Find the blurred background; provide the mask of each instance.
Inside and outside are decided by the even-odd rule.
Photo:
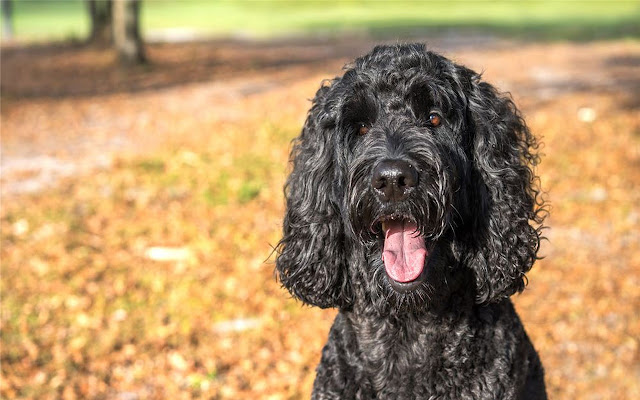
[[[279,241],[283,211],[282,187],[286,176],[290,142],[299,132],[312,98],[323,79],[339,75],[344,64],[377,43],[420,41],[454,60],[484,74],[485,79],[513,95],[532,131],[544,142],[538,173],[552,209],[541,259],[531,271],[527,290],[513,300],[543,361],[550,399],[638,399],[640,390],[640,1],[409,2],[329,1],[49,1],[3,0],[0,94],[1,136],[1,326],[0,398],[9,399],[308,399],[321,350],[336,311],[303,307],[274,281],[272,248]]]

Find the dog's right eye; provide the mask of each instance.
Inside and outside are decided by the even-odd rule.
[[[358,135],[362,136],[367,134],[369,132],[369,128],[366,124],[362,123],[361,123],[359,124],[358,125]]]
[[[429,115],[429,124],[434,127],[436,127],[440,126],[442,122],[442,118],[438,113],[432,112]]]

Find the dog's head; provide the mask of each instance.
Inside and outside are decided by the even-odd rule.
[[[453,291],[464,290],[481,303],[499,300],[523,289],[526,273],[536,261],[543,213],[532,168],[537,162],[536,143],[510,98],[500,94],[476,73],[424,48],[424,44],[379,46],[349,66],[344,75],[319,88],[301,134],[294,143],[292,154],[293,168],[285,189],[287,208],[276,266],[280,280],[295,296],[307,303],[319,306],[348,308],[357,300],[372,304],[380,312],[424,309],[445,301]]]

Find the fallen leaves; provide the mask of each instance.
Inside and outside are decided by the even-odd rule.
[[[246,50],[222,46],[223,59],[243,61],[236,75],[230,64],[214,72],[204,64],[178,66],[197,75],[179,80],[168,70],[135,71],[131,78],[108,70],[106,57],[92,50],[70,49],[54,57],[63,64],[51,75],[27,81],[28,64],[38,70],[53,59],[37,53],[3,56],[3,163],[29,146],[66,166],[77,158],[81,166],[70,175],[60,174],[32,194],[8,191],[10,181],[47,175],[31,169],[24,175],[2,174],[3,204],[1,212],[2,335],[0,392],[3,398],[94,398],[119,399],[187,398],[308,398],[317,362],[335,312],[299,306],[274,280],[272,251],[280,236],[284,185],[290,139],[297,135],[319,79],[335,75],[342,58],[329,58],[336,68],[325,65],[326,52],[301,66],[294,62],[279,69],[252,67],[251,58],[269,51],[254,48]],[[640,118],[638,112],[638,77],[634,73],[640,49],[635,41],[584,44],[519,45],[509,48],[460,50],[460,58],[503,88],[512,90],[530,126],[545,144],[539,173],[552,207],[543,259],[532,269],[527,290],[514,301],[544,362],[550,398],[637,398],[640,394],[640,289]],[[177,47],[159,46],[150,53],[175,64],[207,46],[186,44]],[[361,43],[340,46],[341,55],[354,55]],[[68,69],[82,69],[76,89]],[[130,79],[137,90],[123,93]],[[5,87],[5,76],[17,77]],[[626,54],[627,64],[614,63]]]

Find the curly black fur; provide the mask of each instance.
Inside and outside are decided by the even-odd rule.
[[[541,363],[508,297],[524,289],[526,276],[537,257],[544,211],[533,167],[538,163],[537,144],[511,99],[481,80],[480,75],[428,50],[421,44],[376,46],[371,52],[347,66],[344,75],[324,84],[318,91],[300,136],[295,140],[292,155],[293,168],[285,188],[287,207],[276,266],[280,281],[296,297],[309,305],[340,308],[318,366],[313,395],[317,399],[546,399]],[[380,222],[391,219],[414,221],[429,253],[424,268],[417,280],[403,286],[390,278],[381,259],[384,240]],[[399,160],[416,167],[418,182],[401,201],[383,201],[372,186],[372,172],[384,160]],[[441,123],[433,124],[432,115],[441,117]]]

